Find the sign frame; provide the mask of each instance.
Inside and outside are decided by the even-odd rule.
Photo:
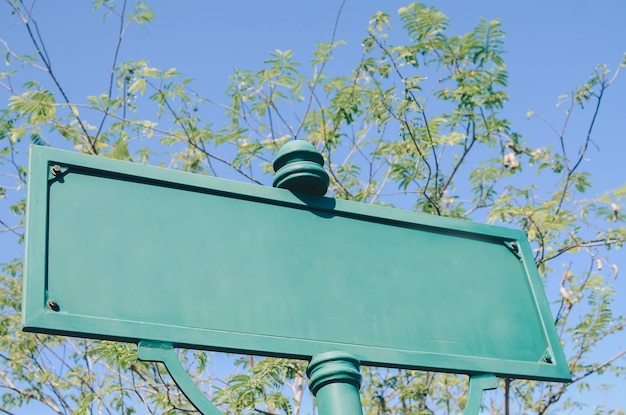
[[[25,331],[137,343],[144,341],[164,342],[179,347],[305,359],[328,351],[339,350],[351,353],[365,365],[428,370],[472,375],[486,373],[504,377],[567,382],[572,378],[551,316],[550,309],[524,231],[384,207],[295,193],[289,191],[97,157],[37,146],[32,146],[30,156],[26,235],[26,262],[23,304],[23,322]],[[297,213],[299,222],[304,214],[322,224],[329,218],[339,218],[345,230],[351,226],[376,228],[377,235],[389,235],[384,229],[390,226],[395,230],[429,232],[434,236],[469,241],[463,247],[482,244],[491,248],[498,256],[511,255],[501,261],[507,264],[518,261],[527,300],[536,308],[528,311],[530,324],[537,324],[528,332],[539,333],[545,346],[541,352],[533,351],[535,358],[505,359],[488,356],[470,356],[437,351],[437,347],[445,347],[449,339],[434,340],[426,352],[369,344],[351,344],[342,340],[303,338],[202,327],[191,327],[134,321],[127,315],[116,320],[110,316],[87,316],[84,301],[73,297],[63,298],[62,286],[71,291],[70,286],[80,281],[81,276],[61,276],[61,263],[67,263],[71,257],[65,251],[63,260],[55,261],[55,253],[67,245],[76,247],[84,243],[71,234],[58,235],[59,229],[81,229],[71,221],[81,209],[80,195],[87,192],[96,201],[98,192],[78,186],[68,194],[56,195],[65,187],[69,189],[76,178],[105,184],[115,182],[102,196],[110,200],[118,183],[132,184],[132,189],[170,189],[173,196],[208,197],[226,201],[239,209],[240,204],[253,204],[258,210],[269,209],[266,219],[276,215],[272,209]],[[316,291],[320,309],[308,314],[300,310],[299,315],[313,326],[323,324],[332,313],[324,312],[323,307],[332,308],[332,295],[325,299],[321,298],[320,291]],[[492,306],[486,298],[478,315],[489,319],[507,305],[508,299]],[[311,251],[302,253],[304,268],[309,266],[304,259],[319,256],[316,251],[322,242],[310,240]],[[276,261],[282,261],[295,253],[266,250],[260,254],[275,255]],[[295,229],[273,229],[288,234],[285,238],[304,238]],[[80,312],[74,313],[64,307],[68,300],[77,304]],[[340,259],[316,258],[332,266],[338,266]],[[150,299],[145,299],[132,313],[142,313]],[[311,285],[307,285],[281,293],[288,296]],[[138,285],[149,291],[156,289],[145,281]],[[488,321],[475,321],[477,331]],[[50,222],[63,217],[65,226]],[[487,341],[496,342],[498,335],[490,335]],[[103,230],[105,225],[99,223],[93,231]],[[140,197],[127,190],[125,197]],[[341,294],[348,298],[350,291],[344,288]],[[162,292],[156,302],[165,302]],[[364,295],[365,290],[356,290],[356,295]],[[469,252],[466,259],[479,254]],[[165,201],[153,200],[155,206]],[[450,338],[451,329],[443,333]],[[70,213],[58,213],[62,209]],[[517,324],[509,317],[509,323]]]

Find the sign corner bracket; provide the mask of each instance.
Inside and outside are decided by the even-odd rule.
[[[143,340],[138,343],[137,355],[139,360],[149,362],[158,362],[163,363],[174,381],[193,406],[204,415],[224,415],[200,390],[191,378],[180,362],[172,344],[167,342],[149,341]]]

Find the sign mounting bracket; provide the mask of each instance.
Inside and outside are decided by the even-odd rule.
[[[482,395],[485,390],[492,390],[498,388],[498,379],[492,374],[477,374],[470,376],[469,387],[469,394],[466,406],[463,413],[465,415],[477,415],[479,412],[482,399]]]
[[[178,358],[171,343],[162,342],[140,341],[138,345],[138,358],[142,361],[163,363],[176,384],[194,407],[204,415],[225,415],[217,408],[211,402],[200,390],[183,367]]]

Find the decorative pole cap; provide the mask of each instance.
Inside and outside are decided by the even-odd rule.
[[[273,165],[275,173],[273,182],[273,186],[290,190],[296,192],[314,194],[312,195],[323,196],[326,192],[330,182],[328,174],[323,168],[324,162],[323,156],[319,153],[311,143],[303,140],[294,140],[286,143],[279,151]]]

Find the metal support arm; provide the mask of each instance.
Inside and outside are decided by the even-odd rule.
[[[194,407],[204,415],[224,415],[219,409],[215,407],[207,397],[202,393],[181,364],[173,348],[172,344],[168,343],[158,342],[141,341],[138,345],[138,356],[139,360],[153,362],[160,362],[164,364],[170,375],[183,393]]]
[[[478,374],[470,376],[469,391],[468,401],[464,410],[463,415],[476,415],[479,413],[483,391],[487,390],[496,389],[498,386],[498,379],[492,374]]]

